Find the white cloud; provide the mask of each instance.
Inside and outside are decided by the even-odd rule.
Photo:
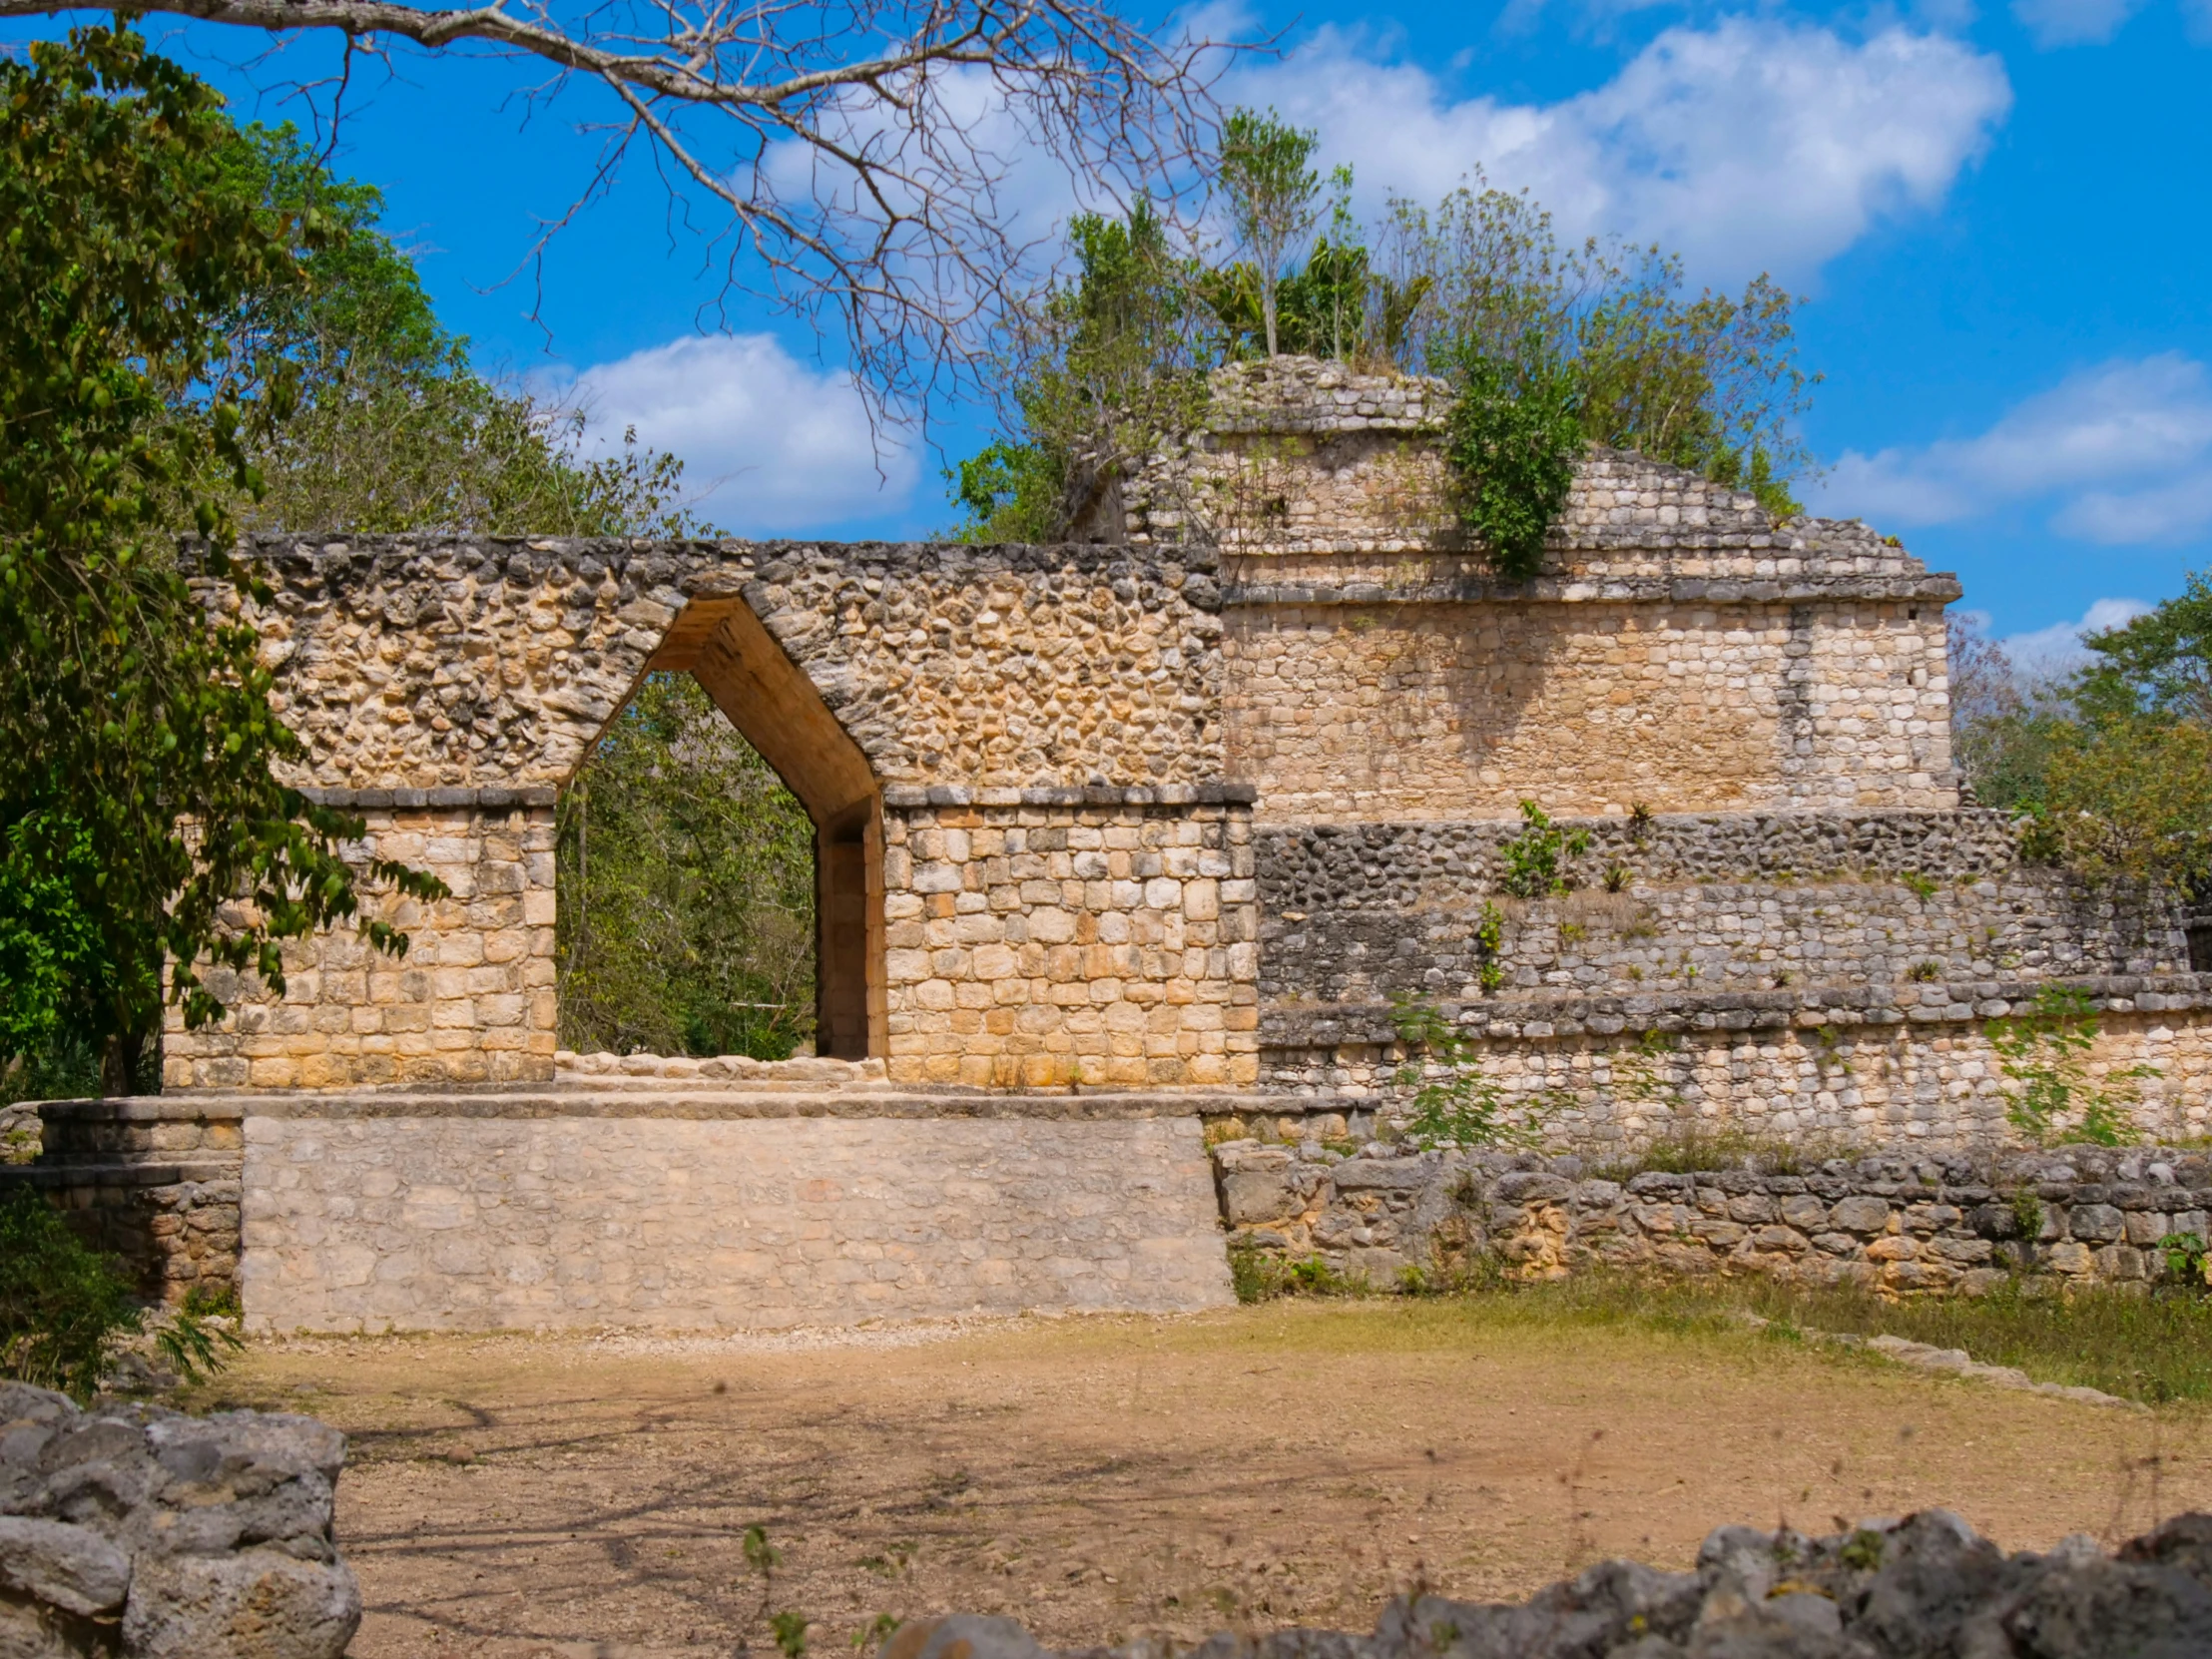
[[[2018,503],[2051,502],[2051,527],[2060,534],[2105,545],[2175,544],[2212,531],[2212,387],[2203,364],[2176,352],[2109,362],[2072,375],[2055,387],[2021,402],[1979,436],[1843,456],[1816,491],[1820,510],[1901,526],[1957,522]]]
[[[1950,37],[1892,26],[1856,43],[1827,28],[1736,16],[1704,29],[1679,26],[1660,35],[1605,85],[1550,105],[1509,104],[1484,95],[1454,101],[1425,67],[1382,57],[1367,36],[1328,26],[1282,61],[1239,69],[1225,89],[1225,101],[1269,106],[1320,131],[1326,161],[1353,163],[1365,194],[1390,190],[1432,202],[1479,165],[1494,185],[1529,190],[1570,236],[1616,234],[1681,250],[1700,278],[1736,278],[1764,270],[1802,280],[1888,216],[1936,205],[2008,112],[2011,95],[2000,61]]]
[[[918,464],[908,449],[885,449],[879,474],[876,448],[859,395],[846,374],[817,371],[796,360],[773,335],[747,334],[684,338],[582,371],[573,387],[587,408],[596,443],[610,445],[631,425],[648,445],[669,451],[685,461],[685,485],[706,519],[738,533],[797,531],[897,510],[904,505],[918,477]]]
[[[2142,0],[2013,0],[2012,13],[2028,29],[2039,47],[2107,43],[2140,5]]]
[[[2079,621],[2058,623],[2042,629],[2009,636],[1999,641],[2020,680],[2031,683],[2059,679],[2086,664],[2090,656],[2081,643],[2086,635],[2119,627],[2153,609],[2150,605],[2132,598],[2106,598],[2095,601]]]

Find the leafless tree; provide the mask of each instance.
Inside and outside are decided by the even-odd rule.
[[[373,0],[152,0],[143,10],[288,37],[319,32],[343,37],[346,62],[405,43],[432,51],[479,50],[546,69],[526,90],[533,100],[586,84],[607,101],[598,163],[531,256],[610,186],[628,156],[648,150],[676,192],[717,210],[709,234],[724,258],[727,288],[761,294],[842,340],[873,413],[911,413],[985,363],[983,329],[1035,278],[1030,260],[1053,228],[1020,211],[1024,196],[1067,200],[1065,181],[1104,201],[1169,187],[1213,146],[1212,84],[1234,48],[1206,38],[1148,33],[1116,14],[1107,0],[609,0],[559,8],[534,0],[449,9]],[[58,0],[0,0],[0,18],[51,15],[73,9]]]

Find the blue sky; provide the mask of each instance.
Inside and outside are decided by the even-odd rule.
[[[1816,511],[1865,517],[1967,585],[1967,605],[2031,648],[2173,592],[2212,552],[2212,0],[2025,0],[1827,10],[1606,0],[1521,0],[1471,7],[1405,2],[1383,10],[1330,4],[1245,10],[1247,32],[1283,31],[1283,54],[1239,69],[1226,92],[1319,128],[1326,160],[1353,162],[1367,203],[1388,189],[1432,199],[1477,164],[1498,184],[1530,187],[1568,229],[1659,240],[1687,255],[1693,282],[1731,286],[1768,270],[1809,298],[1799,322],[1806,364],[1823,372],[1808,430],[1830,473],[1808,496]],[[564,212],[597,146],[578,126],[609,112],[587,95],[527,117],[515,96],[536,77],[513,63],[411,56],[357,88],[336,160],[387,192],[389,227],[414,250],[443,315],[496,371],[580,378],[598,413],[686,456],[712,518],[744,533],[922,534],[949,521],[934,454],[919,448],[873,463],[856,399],[812,337],[760,307],[727,306],[713,250],[671,222],[667,193],[644,165],[506,286],[541,221]],[[310,42],[256,61],[260,38],[150,20],[149,29],[230,91],[238,114],[282,119],[286,82],[325,69],[331,54]],[[941,435],[956,450],[973,430],[952,410]]]

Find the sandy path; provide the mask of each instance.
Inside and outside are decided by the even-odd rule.
[[[223,1382],[229,1399],[314,1410],[355,1434],[339,1526],[371,1610],[353,1650],[362,1659],[432,1654],[613,1656],[774,1651],[741,1534],[761,1523],[782,1555],[769,1602],[806,1613],[817,1658],[848,1652],[875,1617],[957,1608],[1017,1613],[1047,1642],[1078,1644],[1255,1621],[1368,1627],[1381,1600],[1420,1574],[1450,1594],[1521,1594],[1585,1560],[1619,1552],[1681,1566],[1709,1526],[1732,1520],[1810,1524],[1942,1502],[2012,1547],[2045,1545],[2071,1530],[2124,1537],[2160,1511],[2212,1506],[2205,1414],[2101,1411],[1761,1340],[1510,1322],[1473,1304],[1277,1305],[1194,1319],[1036,1322],[838,1346],[505,1338],[343,1341],[261,1349]]]

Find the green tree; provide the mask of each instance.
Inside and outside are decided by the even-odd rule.
[[[173,959],[168,992],[195,1026],[224,1011],[199,971],[208,960],[283,985],[280,943],[350,917],[377,949],[403,951],[404,934],[361,914],[355,873],[338,850],[361,823],[312,805],[273,776],[301,746],[273,710],[253,628],[209,612],[175,565],[165,527],[181,509],[205,539],[205,577],[246,599],[269,598],[250,569],[229,558],[230,500],[259,486],[250,448],[296,407],[298,367],[235,328],[253,298],[302,281],[298,250],[328,235],[314,211],[281,216],[233,184],[222,164],[234,134],[212,93],[125,28],[84,28],[0,72],[0,911],[13,931],[0,985],[0,1040],[19,1048],[62,1019],[109,1046],[109,1087],[128,1091],[163,997],[162,956]],[[431,877],[377,861],[364,874],[422,898],[443,891]],[[52,963],[74,963],[58,996]]]
[[[297,374],[296,408],[259,434],[250,451],[264,481],[260,493],[238,493],[229,503],[242,528],[304,532],[338,529],[364,533],[441,529],[473,534],[682,535],[696,528],[681,502],[681,462],[640,446],[631,431],[618,452],[592,459],[582,455],[583,411],[495,385],[472,368],[466,340],[441,326],[410,259],[380,228],[383,200],[374,186],[333,175],[292,128],[252,126],[236,132],[220,156],[227,182],[281,222],[313,222],[323,234],[294,248],[302,280],[251,291],[233,327],[236,343],[289,363]]]
[[[1103,487],[1170,432],[1189,428],[1205,405],[1205,371],[1216,359],[1211,323],[1198,296],[1198,266],[1172,245],[1169,226],[1141,199],[1124,220],[1078,214],[1068,232],[1075,268],[1071,279],[1056,283],[1005,319],[1005,433],[950,475],[954,499],[969,515],[956,534],[970,541],[1049,541],[1065,533],[1070,504]]]
[[[562,799],[558,835],[559,909],[557,947],[562,1041],[578,1050],[784,1057],[814,1032],[814,857],[812,826],[804,810],[689,675],[653,675],[610,729]]]
[[[1591,239],[1578,248],[1561,245],[1549,216],[1528,197],[1485,188],[1478,177],[1431,209],[1393,198],[1384,214],[1375,268],[1399,293],[1423,282],[1423,297],[1403,328],[1395,358],[1401,367],[1459,377],[1473,361],[1494,360],[1531,385],[1547,386],[1563,375],[1585,440],[1630,449],[1754,492],[1769,510],[1785,517],[1800,510],[1788,486],[1813,463],[1796,425],[1816,380],[1797,365],[1793,297],[1762,275],[1737,299],[1709,291],[1685,300],[1680,257]]]
[[[1311,232],[1320,215],[1321,178],[1311,166],[1318,134],[1284,125],[1271,109],[1266,115],[1237,108],[1222,125],[1218,178],[1227,200],[1236,242],[1250,258],[1266,355],[1273,357],[1279,352],[1278,293],[1288,259]]]

